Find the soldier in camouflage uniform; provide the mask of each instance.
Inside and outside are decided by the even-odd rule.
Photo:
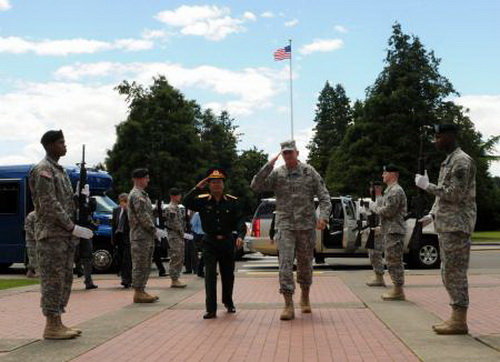
[[[435,144],[438,149],[447,152],[447,158],[442,162],[437,185],[430,183],[426,172],[422,175],[417,174],[415,178],[416,185],[436,197],[434,204],[429,214],[421,219],[423,226],[433,221],[439,238],[441,261],[441,272],[443,283],[451,299],[452,313],[450,319],[432,327],[437,334],[468,334],[467,317],[467,311],[469,303],[467,273],[469,262],[471,242],[470,237],[476,223],[476,168],[473,159],[459,148],[456,141],[457,126],[450,124],[435,126]]]
[[[369,259],[375,275],[374,279],[366,283],[369,287],[385,287],[384,274],[384,262],[383,258],[384,248],[384,238],[380,229],[380,221],[378,215],[367,210],[368,215],[367,215],[370,228],[370,233],[373,233],[373,245],[369,246],[367,245]],[[382,186],[380,182],[373,182],[370,187],[370,193],[376,200],[382,196],[381,188]]]
[[[90,238],[94,235],[91,230],[74,224],[76,205],[70,180],[63,167],[58,164],[58,159],[66,154],[66,146],[62,131],[48,131],[43,135],[41,142],[46,151],[46,157],[31,170],[29,178],[29,183],[36,215],[35,224],[35,236],[41,283],[41,309],[46,318],[46,324],[43,336],[46,339],[70,339],[80,334],[80,330],[66,327],[61,320],[61,314],[64,313],[69,299],[73,277],[72,269],[75,250],[79,238]]]
[[[394,285],[393,290],[382,295],[382,300],[405,300],[404,290],[403,292],[404,278],[403,253],[404,245],[404,239],[406,232],[406,226],[404,218],[407,212],[407,200],[405,192],[398,183],[399,175],[399,169],[394,165],[389,165],[384,167],[384,171],[382,175],[383,181],[387,186],[382,197],[377,199],[376,202],[370,201],[370,210],[379,215],[381,223],[381,232],[384,238],[385,250],[385,257],[389,274]]]
[[[184,259],[184,249],[185,245],[184,241],[185,217],[183,210],[179,206],[182,196],[180,190],[173,188],[169,191],[170,197],[170,202],[165,211],[165,216],[168,233],[170,262],[169,267],[169,272],[171,279],[171,287],[178,288],[183,288],[187,285],[179,279],[182,270]]]
[[[38,264],[36,254],[35,224],[36,215],[35,211],[31,211],[25,218],[25,226],[24,224],[25,233],[26,251],[28,258],[27,272],[26,276],[29,278],[35,278],[38,273]]]
[[[251,184],[252,189],[257,192],[274,191],[276,198],[276,233],[275,238],[279,251],[279,266],[280,292],[284,295],[285,307],[281,315],[281,320],[289,320],[294,318],[293,294],[295,290],[295,284],[293,276],[293,268],[294,258],[297,257],[297,281],[301,287],[301,308],[303,313],[310,313],[309,290],[312,283],[312,266],[316,236],[315,228],[323,230],[326,226],[331,210],[331,202],[329,194],[321,177],[313,167],[298,160],[298,152],[294,141],[281,142],[281,152],[261,169],[254,177]],[[281,154],[286,164],[274,170],[274,165]],[[314,200],[315,195],[319,200],[320,213],[317,221]]]
[[[131,257],[132,259],[132,285],[135,291],[133,299],[134,303],[152,303],[160,299],[156,296],[152,296],[144,291],[149,277],[154,247],[154,243],[155,235],[159,238],[167,236],[163,230],[157,229],[154,223],[153,209],[152,204],[145,189],[149,183],[149,170],[142,168],[132,171],[132,177],[134,185],[133,189],[129,192],[128,207],[128,212],[130,231]]]

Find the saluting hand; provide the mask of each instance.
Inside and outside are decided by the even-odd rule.
[[[196,188],[201,189],[205,188],[208,183],[209,179],[207,178],[209,177],[205,178],[199,182],[196,186]]]
[[[274,165],[281,155],[281,150],[270,162],[270,164]]]

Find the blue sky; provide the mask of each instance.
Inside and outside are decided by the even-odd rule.
[[[62,128],[66,133],[70,151],[65,162],[72,163],[77,160],[81,143],[88,143],[90,162],[102,161],[115,139],[114,126],[126,118],[126,103],[112,88],[123,79],[134,80],[147,84],[153,75],[162,73],[188,97],[216,110],[228,109],[244,134],[240,146],[243,150],[254,145],[274,154],[280,141],[289,137],[288,61],[274,62],[272,56],[274,50],[287,44],[288,39],[293,39],[295,134],[304,156],[306,145],[312,133],[315,103],[325,81],[343,84],[351,100],[363,99],[365,90],[381,71],[392,24],[397,20],[406,32],[418,35],[428,49],[433,49],[442,60],[440,71],[453,83],[460,95],[455,101],[470,108],[470,116],[484,136],[500,134],[500,75],[499,71],[500,2],[496,1],[302,1],[223,1],[201,2],[179,1],[44,1],[0,0],[0,160],[0,164],[34,162],[43,155],[38,139],[47,128]],[[500,176],[500,166],[497,162],[490,170]]]

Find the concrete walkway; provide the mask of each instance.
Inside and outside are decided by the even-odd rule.
[[[77,325],[85,331],[82,337],[68,341],[40,341],[43,328],[43,320],[39,308],[39,286],[0,291],[0,360],[11,361],[280,361],[452,361],[463,360],[500,361],[500,317],[497,313],[500,296],[500,274],[475,274],[470,276],[471,294],[470,329],[472,334],[465,336],[436,336],[431,329],[431,325],[447,317],[449,312],[448,299],[437,271],[423,273],[411,271],[407,273],[407,302],[384,302],[379,298],[384,288],[367,288],[364,283],[370,276],[370,271],[336,271],[317,273],[311,293],[313,314],[301,314],[296,296],[296,319],[290,322],[279,321],[282,304],[275,273],[237,273],[234,297],[237,308],[237,314],[227,314],[221,305],[216,320],[203,320],[204,304],[203,280],[194,276],[185,277],[189,284],[186,289],[168,289],[169,279],[152,277],[148,285],[150,292],[160,295],[160,302],[150,305],[131,304],[133,291],[121,289],[117,277],[107,275],[98,280],[99,290],[85,291],[81,281],[76,281],[67,314],[62,319],[69,325]]]

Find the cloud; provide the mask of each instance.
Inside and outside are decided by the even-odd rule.
[[[39,142],[40,136],[49,129],[63,129],[68,145],[68,155],[60,161],[64,164],[75,164],[81,156],[81,144],[86,143],[89,163],[93,164],[103,160],[106,149],[112,146],[115,139],[115,125],[126,118],[127,106],[122,97],[110,86],[87,86],[75,83],[49,82],[51,83],[27,83],[20,85],[18,89],[10,93],[0,95],[0,126],[3,130],[0,135],[0,163],[4,164],[25,163],[37,162],[43,155],[43,150]],[[18,144],[22,152],[16,152],[4,146],[7,142],[11,145]]]
[[[251,12],[247,11],[243,14],[243,16],[244,18],[251,21],[256,21],[257,18],[255,14]]]
[[[292,27],[296,26],[299,22],[299,20],[298,19],[295,19],[288,21],[283,24],[287,27]]]
[[[9,1],[10,0],[0,0],[0,11],[5,11],[9,10],[12,7]]]
[[[454,102],[469,109],[469,116],[478,131],[483,135],[483,139],[486,139],[492,136],[500,135],[500,95],[466,95],[454,99]],[[491,163],[490,171],[493,175],[500,176],[500,161]],[[497,145],[497,150],[496,154],[500,154],[500,145]]]
[[[345,27],[341,25],[335,25],[334,28],[337,32],[343,33],[347,33],[348,31],[349,30]]]
[[[286,69],[278,73],[274,70],[266,68],[248,68],[238,71],[229,70],[207,65],[189,68],[173,63],[127,63],[97,62],[99,63],[78,64],[60,67],[53,75],[59,80],[76,81],[88,78],[97,78],[109,77],[115,82],[124,78],[136,81],[143,84],[151,83],[151,78],[160,74],[165,75],[172,85],[184,91],[188,88],[206,90],[216,93],[220,96],[233,98],[224,102],[216,101],[210,101],[210,106],[217,110],[225,109],[236,116],[249,115],[260,109],[272,106],[272,98],[286,88]]]
[[[168,34],[166,31],[158,29],[155,30],[147,29],[143,31],[142,36],[145,39],[151,39],[166,38]]]
[[[337,50],[343,47],[344,42],[340,39],[315,39],[312,43],[302,46],[299,51],[302,54],[307,55],[316,52],[329,52]]]
[[[144,50],[152,48],[154,44],[151,41],[142,39],[119,39],[112,42],[108,42],[96,40],[91,40],[79,38],[60,40],[49,40],[33,41],[18,37],[0,37],[0,53],[9,53],[16,54],[33,53],[38,55],[65,56],[72,54],[91,54],[103,51],[115,50],[136,51]]]
[[[260,16],[264,18],[271,18],[275,17],[274,13],[270,11],[266,11],[262,13],[261,14]]]
[[[230,16],[231,10],[226,7],[220,7],[213,5],[194,6],[182,5],[176,9],[159,12],[155,17],[158,21],[176,28],[180,28],[180,34],[189,35],[201,36],[209,40],[216,41],[222,40],[230,34],[243,32],[245,29],[242,25],[245,20],[252,20],[248,18],[252,13],[248,12],[244,14],[243,19],[234,18]]]

